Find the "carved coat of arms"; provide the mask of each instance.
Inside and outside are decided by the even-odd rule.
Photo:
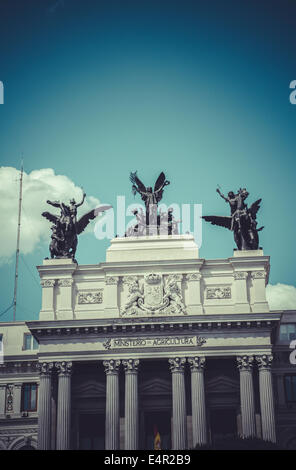
[[[130,283],[128,283],[128,298],[126,303],[121,310],[121,315],[124,316],[152,315],[156,314],[161,315],[168,315],[173,314],[178,315],[186,313],[181,291],[174,275],[169,275],[165,282],[160,274],[151,273],[145,276],[141,285],[139,279],[133,277]]]

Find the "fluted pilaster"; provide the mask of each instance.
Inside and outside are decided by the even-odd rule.
[[[139,360],[131,359],[122,361],[125,369],[125,450],[134,450],[138,449],[138,370]]]
[[[256,436],[255,406],[254,390],[253,383],[253,363],[254,359],[253,356],[238,356],[237,359],[238,368],[240,373],[240,395],[241,405],[242,427],[242,437],[252,437]]]
[[[119,450],[120,444],[120,425],[119,402],[119,374],[120,360],[107,360],[102,362],[105,368],[106,378],[106,410],[105,433],[105,446],[106,450]]]
[[[57,421],[56,450],[66,450],[70,449],[71,425],[71,382],[72,366],[72,362],[59,362],[55,364],[58,374],[58,392],[57,415]]]
[[[263,355],[261,356],[256,356],[256,360],[258,364],[259,374],[260,401],[261,411],[262,435],[264,440],[274,442],[276,442],[275,420],[274,401],[272,381],[271,368],[273,357],[272,355]]]
[[[172,376],[172,387],[173,409],[173,429],[172,442],[174,450],[179,450],[186,449],[187,445],[187,428],[186,405],[185,385],[184,374],[184,366],[186,362],[185,358],[176,357],[169,359],[169,363]]]
[[[53,363],[42,363],[38,365],[39,367],[40,380],[38,398],[38,449],[43,450],[49,450],[51,447],[51,379],[52,375]]]
[[[207,433],[206,410],[205,398],[204,375],[205,357],[195,357],[187,358],[190,365],[191,373],[191,386],[192,408],[192,424],[193,444],[193,448],[197,445],[205,445],[207,442]]]

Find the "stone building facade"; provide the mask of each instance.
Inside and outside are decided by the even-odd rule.
[[[256,436],[296,449],[296,366],[291,363],[290,343],[296,336],[296,311],[270,311],[265,295],[271,261],[261,251],[235,251],[231,258],[208,260],[199,258],[198,249],[191,234],[134,238],[114,238],[106,253],[106,262],[92,265],[79,265],[67,259],[44,260],[38,268],[42,289],[42,305],[38,321],[0,324],[0,449],[153,449],[155,435],[159,432],[162,449],[188,449],[226,435]]]

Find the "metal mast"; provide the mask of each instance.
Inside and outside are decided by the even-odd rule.
[[[23,162],[22,160],[21,167],[20,181],[19,194],[19,200],[18,217],[17,238],[16,258],[15,273],[14,295],[13,304],[13,322],[15,322],[16,316],[16,308],[17,296],[18,274],[19,255],[20,235],[21,221],[22,199],[22,195],[23,173]]]

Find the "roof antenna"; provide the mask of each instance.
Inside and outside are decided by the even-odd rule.
[[[16,256],[15,275],[14,293],[13,306],[13,322],[15,322],[16,316],[17,291],[18,279],[18,271],[19,257],[20,235],[21,221],[22,199],[22,195],[23,173],[23,159],[22,157],[21,166],[20,180],[19,193],[19,200],[18,217],[17,238]]]

